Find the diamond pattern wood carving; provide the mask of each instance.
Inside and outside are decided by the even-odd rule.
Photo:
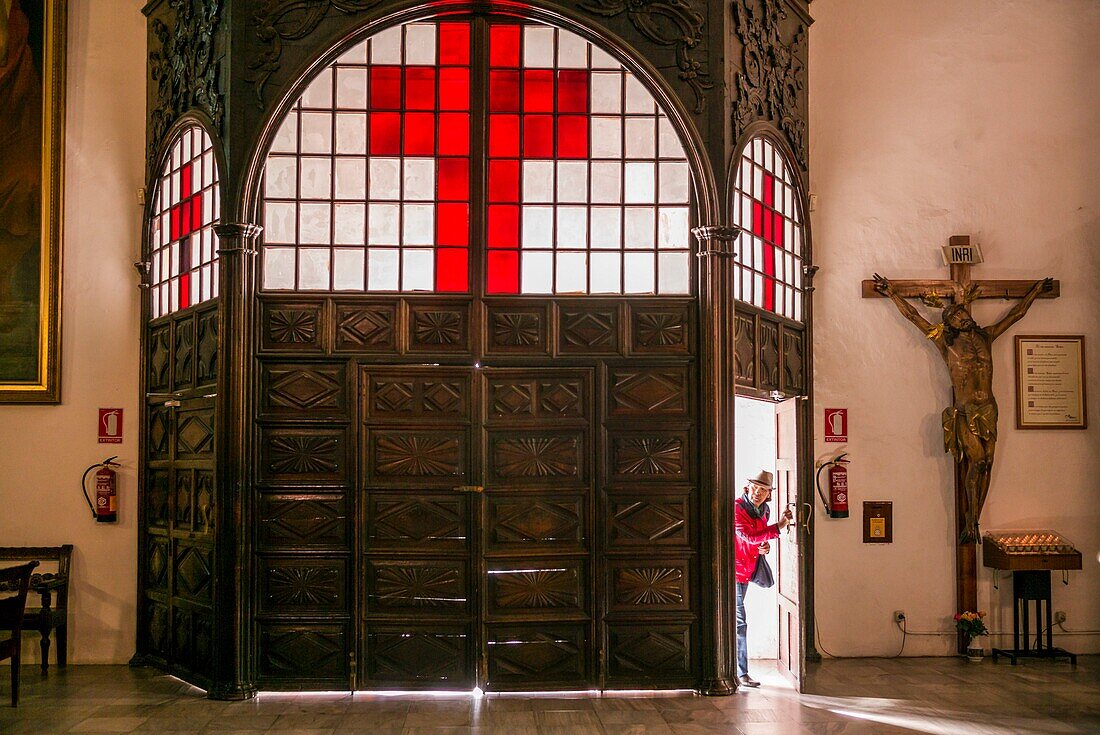
[[[360,307],[337,307],[336,316],[337,329],[336,338],[336,349],[341,350],[359,350],[373,352],[389,352],[395,350],[395,333],[396,311],[393,305],[375,305]]]
[[[667,367],[663,368],[639,369],[616,368],[611,373],[611,415],[686,415],[688,411],[688,372],[686,367]]]
[[[260,543],[266,548],[325,547],[340,547],[347,543],[345,500],[343,496],[279,496],[263,495],[260,500]]]
[[[339,678],[344,675],[345,659],[345,645],[343,631],[330,627],[320,627],[312,629],[293,625],[268,625],[261,628],[261,655],[259,666],[261,676],[291,676],[310,679]]]
[[[439,499],[420,497],[394,499],[374,497],[371,501],[369,515],[368,542],[372,548],[417,545],[428,541],[443,542],[463,542],[466,538],[464,503],[461,498],[450,497]]]

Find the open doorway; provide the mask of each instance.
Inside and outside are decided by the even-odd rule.
[[[769,510],[769,523],[777,522],[786,504],[790,500],[784,471],[786,463],[779,455],[786,438],[782,425],[784,404],[739,396],[735,400],[735,422],[734,443],[736,494],[740,497],[748,480],[765,471],[774,478],[775,489],[767,503]],[[784,586],[779,576],[784,572],[797,575],[797,565],[791,565],[785,555],[790,553],[788,533],[782,531],[780,537],[769,542],[765,556],[773,572],[777,584],[767,589],[750,582],[745,591],[744,602],[747,631],[748,670],[751,677],[766,686],[775,685],[788,686],[792,677],[785,676],[784,653],[780,646],[788,632],[782,627],[781,590]]]

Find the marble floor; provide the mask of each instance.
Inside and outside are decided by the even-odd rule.
[[[1013,668],[1005,662],[973,664],[959,658],[832,660],[814,667],[806,694],[798,695],[777,674],[754,670],[765,685],[727,697],[707,698],[685,693],[644,694],[464,695],[299,694],[266,692],[251,701],[231,703],[206,700],[201,691],[151,669],[132,669],[122,666],[70,666],[41,677],[35,667],[25,667],[21,677],[21,701],[17,709],[7,706],[11,692],[7,665],[0,666],[0,734],[9,735],[80,733],[134,733],[248,735],[656,735],[765,735],[844,735],[856,733],[931,733],[942,735],[1053,733],[1100,733],[1100,656],[1083,656],[1074,670],[1066,663],[1026,661]]]

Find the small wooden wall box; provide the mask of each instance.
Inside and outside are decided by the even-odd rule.
[[[997,543],[995,539],[987,535],[983,539],[983,565],[988,568],[1017,571],[1036,570],[1082,570],[1082,556],[1080,551],[1014,553],[1007,551]]]

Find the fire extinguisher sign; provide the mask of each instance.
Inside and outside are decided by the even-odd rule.
[[[123,409],[119,408],[99,408],[98,433],[98,443],[105,443],[118,444],[122,443],[123,431]]]
[[[847,408],[826,408],[824,411],[824,442],[846,443],[848,440],[848,429]]]

